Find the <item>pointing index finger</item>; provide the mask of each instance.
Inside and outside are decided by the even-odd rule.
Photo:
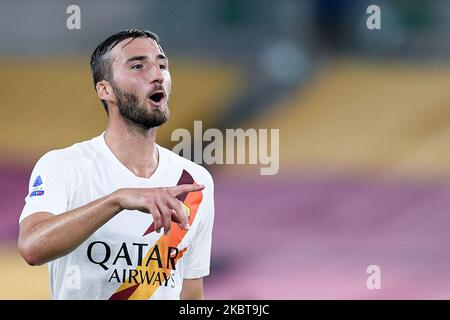
[[[167,191],[174,197],[176,197],[182,194],[190,192],[200,191],[204,189],[205,187],[204,185],[192,184],[181,184],[183,185],[179,185],[171,187],[166,188]]]

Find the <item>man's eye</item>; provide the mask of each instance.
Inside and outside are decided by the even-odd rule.
[[[163,70],[167,69],[166,68],[166,66],[164,65],[159,65],[159,68]]]
[[[143,65],[142,64],[139,64],[132,66],[132,69],[142,69]]]

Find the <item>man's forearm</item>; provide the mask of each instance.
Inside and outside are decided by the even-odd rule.
[[[34,265],[39,265],[50,261],[65,255],[74,250],[99,228],[121,211],[117,194],[113,193],[109,195],[94,201],[86,205],[59,215],[52,216],[42,215],[42,218],[34,217],[40,219],[27,230],[21,230],[19,238],[19,249],[22,255],[29,264]]]
[[[181,292],[180,297],[181,300],[204,300],[203,278],[198,278],[196,279],[185,279],[184,278]]]

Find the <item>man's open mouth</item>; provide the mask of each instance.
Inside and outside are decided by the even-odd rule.
[[[160,103],[165,96],[165,93],[162,91],[158,91],[154,93],[149,96],[149,99],[156,103]]]

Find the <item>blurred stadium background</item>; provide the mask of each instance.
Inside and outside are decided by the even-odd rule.
[[[278,128],[280,132],[280,172],[273,176],[259,176],[259,165],[219,165],[210,167],[216,186],[216,213],[211,276],[205,279],[206,298],[211,299],[450,299],[450,1],[285,0],[260,2],[256,0],[146,1],[60,1],[2,0],[0,4],[0,87],[1,92],[0,179],[0,299],[49,299],[47,266],[28,267],[16,251],[19,215],[23,206],[29,176],[36,160],[50,149],[61,148],[97,135],[106,127],[106,116],[94,92],[88,63],[90,54],[98,43],[114,32],[130,27],[147,28],[159,34],[164,48],[171,61],[173,84],[170,121],[159,130],[158,143],[170,148],[176,143],[169,140],[171,132],[178,127],[193,131],[193,120],[203,120],[203,128]],[[371,3],[381,6],[381,30],[368,30],[366,9]],[[81,30],[68,30],[66,8],[73,3],[81,7]],[[381,267],[381,290],[368,290],[366,268],[373,264]]]

